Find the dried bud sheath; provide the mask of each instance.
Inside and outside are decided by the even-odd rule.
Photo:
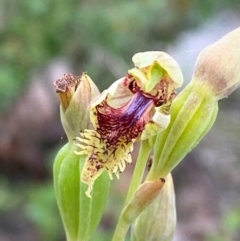
[[[79,132],[86,128],[90,128],[91,126],[90,118],[88,108],[90,102],[93,98],[99,94],[99,90],[98,89],[91,79],[87,74],[83,73],[82,76],[74,77],[70,74],[66,74],[63,78],[56,81],[54,85],[59,96],[61,105],[60,104],[60,109],[61,121],[64,129],[68,137],[69,141],[72,141],[75,137],[79,135]]]

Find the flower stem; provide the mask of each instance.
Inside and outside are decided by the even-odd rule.
[[[148,159],[150,153],[152,149],[149,144],[148,141],[149,140],[145,140],[141,142],[141,144],[138,157],[136,163],[131,182],[129,187],[127,196],[125,202],[124,206],[131,200],[134,194],[138,187],[141,183],[144,173]]]
[[[147,161],[152,148],[150,146],[148,142],[148,140],[145,140],[141,142],[141,144],[138,157],[136,163],[131,182],[128,191],[124,206],[125,207],[132,198],[137,189],[141,183],[144,173]],[[122,241],[124,240],[130,225],[132,225],[123,217],[123,213],[121,213],[121,215],[118,221],[112,241]]]

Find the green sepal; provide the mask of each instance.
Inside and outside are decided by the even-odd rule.
[[[155,62],[151,68],[151,76],[149,80],[146,84],[145,88],[147,92],[153,91],[152,90],[155,86],[162,78],[164,74],[164,72],[162,68],[159,64]]]
[[[68,143],[58,153],[54,163],[54,183],[57,200],[58,205],[63,222],[67,238],[68,241],[87,241],[96,229],[102,217],[105,206],[107,202],[110,185],[110,180],[106,172],[102,174],[95,183],[93,190],[91,199],[86,196],[85,192],[87,188],[87,184],[81,183],[80,178],[82,168],[86,158],[84,155],[80,156],[74,153],[76,147],[72,144]]]
[[[218,110],[218,99],[210,92],[202,86],[198,86],[191,82],[174,100],[171,107],[171,120],[169,126],[165,131],[158,134],[154,148],[154,157],[153,164],[148,176],[147,180],[154,180],[160,177],[166,177],[181,160],[194,148],[211,128],[216,118]]]

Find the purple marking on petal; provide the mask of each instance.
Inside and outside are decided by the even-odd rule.
[[[100,133],[101,137],[108,145],[113,147],[119,145],[117,144],[125,139],[126,144],[127,143],[139,137],[144,129],[145,125],[147,124],[149,120],[147,111],[151,104],[153,105],[153,99],[145,96],[141,92],[137,92],[130,101],[123,106],[119,108],[114,108],[108,105],[106,100],[102,104],[96,107],[97,113],[98,122],[98,126],[97,131]]]
[[[119,120],[120,121],[125,123],[127,121],[129,127],[133,125],[140,119],[146,110],[152,102],[152,99],[146,97],[140,92],[139,92],[135,94],[131,103],[128,108],[124,113]]]

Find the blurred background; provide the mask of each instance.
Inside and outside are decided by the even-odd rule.
[[[56,152],[66,141],[59,117],[59,102],[53,86],[54,81],[68,72],[78,76],[85,70],[98,86],[102,90],[115,80],[123,76],[132,65],[131,58],[134,53],[149,50],[160,50],[170,53],[179,63],[183,71],[186,85],[190,80],[198,53],[206,46],[240,25],[240,0],[220,0],[216,1],[202,0],[142,0],[134,1],[120,0],[114,1],[104,0],[100,1],[56,0],[0,0],[0,241],[63,241],[65,238],[55,199],[52,180],[52,166]],[[174,241],[211,241],[240,240],[240,106],[240,93],[238,89],[227,99],[221,101],[219,115],[214,126],[204,139],[173,172],[175,182],[178,223]],[[92,240],[110,240],[124,199],[132,171],[129,166],[119,180],[112,181],[112,189],[108,205],[100,226]]]

